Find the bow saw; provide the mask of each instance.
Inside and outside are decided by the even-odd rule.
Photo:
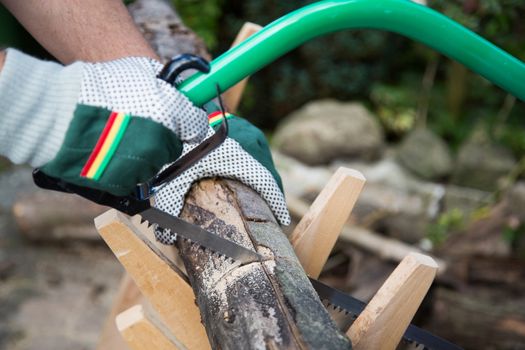
[[[200,70],[176,87],[196,105],[201,106],[215,97],[218,87],[224,91],[308,40],[333,32],[348,29],[377,29],[397,33],[422,43],[452,59],[456,60],[525,102],[525,64],[521,61],[449,18],[427,7],[405,0],[333,0],[318,2],[295,11],[269,24],[261,30],[208,64],[190,56],[179,57],[171,61],[160,74],[160,78],[174,84],[179,73],[188,68],[196,68]],[[261,258],[256,252],[219,237],[197,226],[190,224],[150,206],[149,199],[158,189],[187,169],[223,142],[227,134],[227,123],[225,118],[218,132],[146,183],[138,184],[136,194],[120,197],[101,191],[74,185],[46,175],[36,168],[34,175],[35,184],[43,188],[78,194],[94,202],[112,207],[130,215],[139,214],[143,220],[178,233],[182,237],[243,264],[257,261]],[[363,309],[364,303],[315,280],[311,280],[314,287],[336,320],[341,320],[341,325],[356,317]],[[402,339],[427,349],[459,349],[459,347],[416,327],[410,325]]]

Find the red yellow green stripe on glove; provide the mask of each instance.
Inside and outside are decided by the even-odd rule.
[[[116,112],[112,112],[90,156],[81,171],[80,176],[98,181],[115,153],[122,138],[131,119],[131,115]]]

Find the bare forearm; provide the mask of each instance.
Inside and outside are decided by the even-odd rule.
[[[4,64],[5,58],[5,53],[4,51],[0,51],[0,71],[1,71]]]
[[[52,54],[63,63],[67,64],[79,60],[91,62],[96,61],[106,61],[127,56],[144,56],[157,58],[156,54],[147,43],[133,22],[127,10],[121,0],[49,0],[45,1],[37,0],[0,0],[38,41]]]

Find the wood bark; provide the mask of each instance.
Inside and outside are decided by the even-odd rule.
[[[183,53],[189,53],[198,55],[207,59],[211,58],[202,39],[197,36],[194,32],[184,25],[181,19],[168,1],[162,0],[135,0],[128,8],[134,21],[141,31],[146,39],[163,61],[167,61],[174,56]]]
[[[251,189],[237,182],[229,180],[209,179],[195,184],[187,197],[182,217],[216,234],[258,251],[264,257],[263,262],[250,263],[244,266],[183,240],[179,240],[178,246],[186,267],[212,347],[220,349],[342,349],[351,348],[350,342],[336,327],[313,289],[288,240],[279,227],[266,203]]]

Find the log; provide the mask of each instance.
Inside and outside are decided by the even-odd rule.
[[[265,261],[241,266],[179,239],[178,246],[198,303],[211,346],[222,349],[300,348],[331,349],[351,348],[350,341],[337,328],[324,308],[308,280],[288,241],[277,224],[266,204],[257,194],[246,187],[232,181],[216,180],[206,180],[194,185],[184,207],[183,218],[220,235],[255,248],[265,256]],[[131,13],[148,40],[163,59],[167,59],[177,53],[188,52],[208,57],[195,35],[188,34],[188,41],[184,41],[187,30],[173,10],[162,1],[139,1],[130,6]],[[185,42],[191,43],[191,47],[185,48]]]
[[[193,31],[186,27],[178,15],[168,1],[160,0],[135,0],[128,8],[134,21],[141,31],[148,42],[164,62],[174,56],[183,53],[189,53],[198,55],[209,60],[211,57],[207,51],[204,42]]]
[[[251,263],[243,266],[239,264],[184,240],[178,240],[178,246],[199,306],[212,348],[223,349],[344,349],[351,348],[350,342],[337,328],[324,308],[300,264],[287,238],[282,232],[266,203],[250,188],[232,180],[208,179],[195,184],[187,197],[181,217],[214,233],[251,249],[256,249],[264,258],[262,262]]]
[[[511,295],[503,290],[483,287],[478,284],[470,288],[460,291],[454,291],[443,288],[437,288],[432,295],[433,306],[432,317],[428,318],[425,325],[426,329],[467,349],[498,349],[502,350],[523,349],[525,342],[525,298],[522,291]]]
[[[19,232],[27,238],[34,241],[76,240],[99,241],[100,239],[92,223],[94,217],[101,214],[106,208],[100,206],[80,197],[63,193],[48,191],[39,189],[34,192],[18,198],[12,208],[13,217],[17,225]],[[75,207],[75,211],[70,209]]]

